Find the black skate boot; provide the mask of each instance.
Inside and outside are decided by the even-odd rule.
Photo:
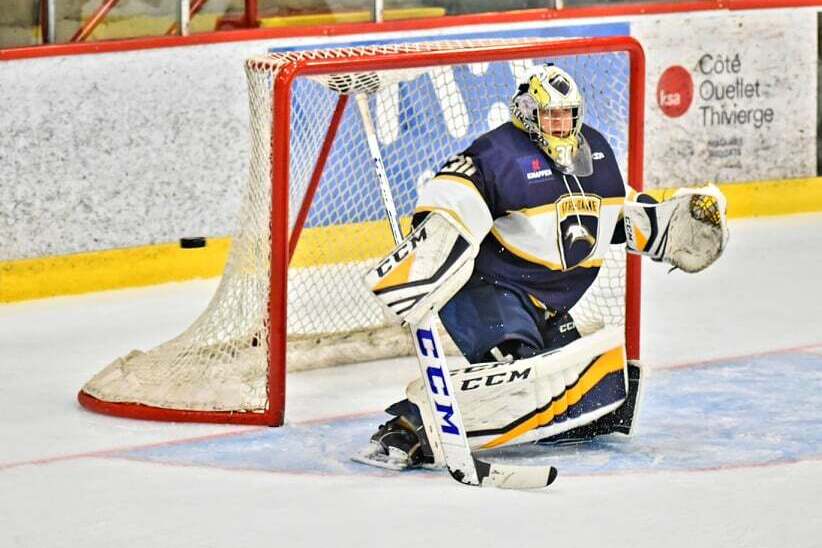
[[[642,370],[638,363],[629,362],[627,366],[628,388],[627,398],[620,407],[588,424],[574,428],[565,432],[539,440],[539,444],[567,445],[579,443],[590,440],[597,436],[615,433],[630,435],[634,432],[634,423],[639,411]]]
[[[359,454],[352,457],[353,461],[365,464],[398,471],[434,464],[433,453],[429,444],[419,410],[416,405],[407,400],[403,400],[388,407],[385,411],[395,417],[380,426],[376,432],[372,435],[369,446]]]

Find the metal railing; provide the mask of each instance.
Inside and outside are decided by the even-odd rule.
[[[191,31],[191,21],[202,9],[209,0],[179,0],[175,12],[175,22],[166,30],[165,35],[173,35],[188,36]],[[121,0],[103,0],[89,17],[85,18],[68,42],[82,42],[88,40],[101,23],[105,21],[112,11],[120,4]],[[41,42],[45,44],[57,43],[56,20],[56,5],[59,0],[39,0],[40,4],[39,17]],[[259,25],[259,0],[244,0],[243,16],[231,19],[231,28],[253,28]],[[381,22],[385,20],[385,0],[372,0],[369,6],[371,22]],[[532,8],[536,7],[562,9],[566,6],[567,0],[548,0],[550,1],[527,2],[525,7]],[[451,2],[451,8],[460,13],[485,11],[483,9],[473,10],[469,5],[463,5],[458,2]],[[523,2],[513,2],[509,7],[504,0],[494,4],[494,11],[523,7]],[[450,4],[444,0],[441,4]],[[609,0],[600,0],[605,4]]]
[[[175,15],[176,21],[166,30],[165,35],[175,35],[188,36],[190,32],[190,22],[201,10],[209,0],[179,0],[176,6]],[[71,37],[68,42],[85,42],[105,20],[113,9],[117,7],[121,0],[104,0],[94,12],[85,20]],[[57,42],[56,29],[56,5],[59,0],[40,0],[39,21],[41,41],[45,44],[52,44]],[[245,0],[244,12],[241,21],[243,26],[250,28],[256,27],[258,20],[258,0]],[[375,0],[375,4],[382,4],[381,0]]]

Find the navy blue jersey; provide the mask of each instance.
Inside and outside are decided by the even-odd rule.
[[[454,215],[482,241],[475,262],[475,274],[489,282],[512,290],[553,310],[566,311],[574,305],[593,282],[610,247],[626,196],[626,189],[613,151],[603,136],[591,127],[583,125],[581,135],[590,148],[594,171],[588,176],[564,175],[546,154],[522,131],[509,122],[481,136],[462,153],[450,159],[421,192],[417,211],[440,209]],[[494,220],[488,232],[487,214]]]

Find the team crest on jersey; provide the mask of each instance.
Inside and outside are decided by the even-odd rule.
[[[552,175],[552,171],[548,165],[548,163],[545,159],[538,156],[529,156],[517,159],[521,170],[528,183],[539,183],[547,181]]]
[[[591,257],[596,247],[602,200],[599,196],[574,194],[561,197],[556,203],[557,214],[558,240],[563,270],[572,269]]]

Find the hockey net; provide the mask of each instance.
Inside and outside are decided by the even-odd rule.
[[[219,288],[205,311],[181,335],[146,352],[136,351],[114,361],[82,387],[79,402],[95,411],[138,418],[277,425],[283,421],[286,365],[292,370],[413,354],[408,334],[385,314],[363,283],[364,272],[394,246],[360,119],[352,94],[366,93],[396,207],[407,228],[418,190],[448,157],[466,148],[477,136],[509,120],[509,100],[522,76],[532,65],[552,60],[576,78],[586,98],[585,121],[608,137],[626,180],[636,188],[641,186],[643,65],[640,47],[630,38],[547,41],[453,41],[278,53],[247,60],[251,137],[250,175],[241,208],[240,223]],[[595,283],[571,313],[585,333],[606,325],[626,325],[630,355],[638,356],[638,266],[625,256],[624,246],[614,246]]]

